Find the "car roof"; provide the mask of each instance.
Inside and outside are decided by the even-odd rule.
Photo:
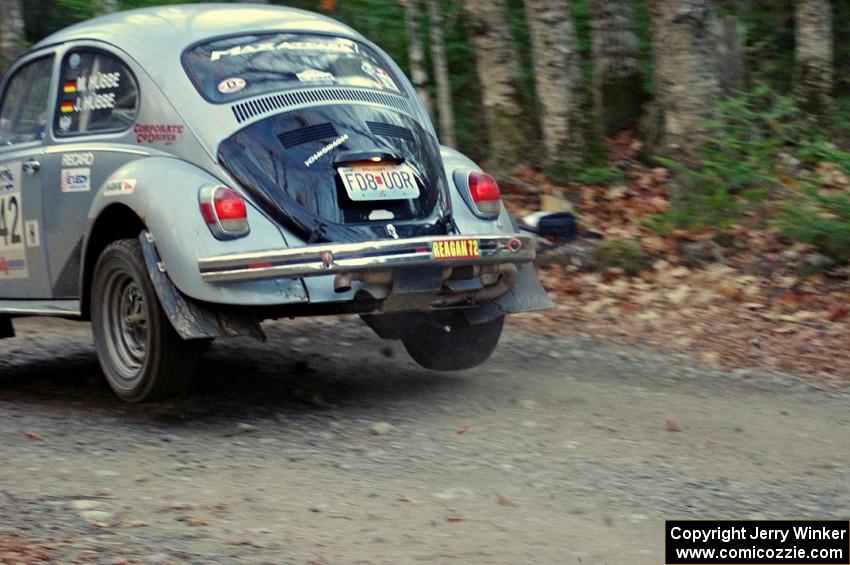
[[[164,53],[172,53],[178,56],[189,46],[205,39],[242,33],[302,31],[317,32],[346,36],[355,39],[363,39],[360,35],[349,27],[326,16],[298,9],[278,6],[254,4],[183,4],[179,5],[166,5],[119,12],[85,21],[56,32],[39,42],[35,48],[79,40],[96,40],[113,44],[143,63],[158,62]]]

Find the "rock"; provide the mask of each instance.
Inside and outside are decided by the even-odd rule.
[[[70,503],[71,508],[79,512],[93,510],[100,507],[101,503],[95,500],[75,500]]]
[[[672,418],[668,417],[666,420],[666,427],[667,431],[672,432],[680,432],[682,431],[680,423],[676,420]]]
[[[807,264],[817,269],[826,269],[831,267],[835,265],[835,261],[829,257],[825,255],[818,253],[814,253],[807,258],[806,261]]]
[[[539,404],[537,401],[531,400],[521,400],[519,405],[526,409],[532,410],[537,408]]]
[[[105,523],[111,520],[113,516],[111,513],[105,511],[99,510],[89,510],[80,512],[80,516],[84,519],[89,522],[101,523]]]
[[[393,425],[387,422],[377,422],[370,427],[370,432],[374,435],[382,436],[387,434],[394,429]]]
[[[255,425],[244,423],[239,423],[237,426],[237,431],[240,433],[251,433],[257,431],[257,427]]]

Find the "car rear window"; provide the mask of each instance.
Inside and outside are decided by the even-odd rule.
[[[190,47],[183,55],[184,68],[202,96],[213,103],[224,103],[277,91],[320,86],[344,86],[364,88],[402,94],[398,82],[381,58],[369,48],[349,39],[318,35],[289,34],[249,35],[216,40]]]

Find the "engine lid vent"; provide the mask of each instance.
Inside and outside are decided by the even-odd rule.
[[[378,136],[398,138],[410,142],[414,142],[415,138],[413,132],[406,128],[390,124],[369,121],[367,124],[372,134]]]
[[[339,135],[333,124],[327,123],[301,128],[284,133],[277,136],[286,149],[290,149],[296,146],[319,140],[337,138]]]
[[[408,114],[413,115],[412,109],[407,99],[403,97],[386,93],[362,89],[348,88],[323,88],[319,89],[294,91],[264,96],[238,103],[231,107],[237,122],[241,123],[262,115],[283,110],[327,104],[336,104],[343,103],[377,105]]]

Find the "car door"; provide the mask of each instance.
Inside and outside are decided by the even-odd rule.
[[[135,73],[118,53],[109,51],[107,47],[88,43],[70,44],[60,59],[52,126],[48,134],[50,141],[43,163],[44,186],[43,190],[45,243],[53,293],[56,298],[79,298],[79,287],[82,245],[88,222],[88,213],[99,188],[121,166],[146,154],[134,145],[133,125],[138,113],[140,101],[139,88]]]
[[[50,110],[50,94],[53,89],[54,53],[40,52],[29,56],[15,65],[4,84],[0,106],[0,299],[46,299],[52,297],[43,242],[42,223],[42,179],[41,163],[45,150],[45,139]]]

